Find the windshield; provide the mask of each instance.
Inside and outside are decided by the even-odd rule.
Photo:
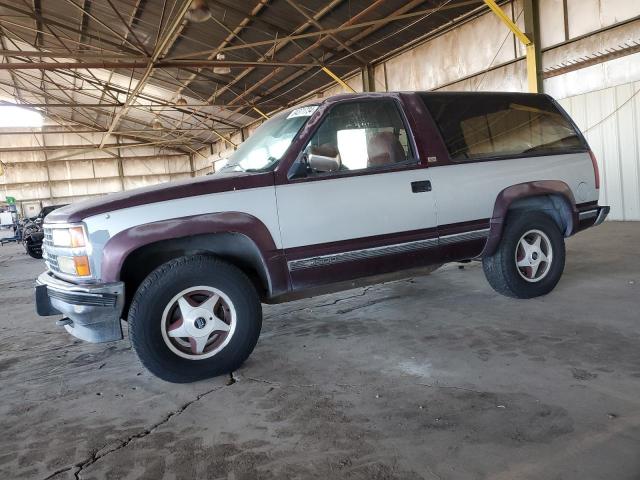
[[[276,166],[287,150],[294,138],[302,127],[317,108],[317,106],[307,106],[292,110],[287,114],[283,114],[268,120],[257,129],[247,140],[242,143],[219,170],[220,173],[241,171],[248,172],[253,172],[269,170]]]

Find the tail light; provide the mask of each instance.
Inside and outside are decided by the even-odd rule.
[[[589,150],[589,153],[594,171],[595,183],[595,188],[598,189],[600,188],[600,175],[596,157],[593,151]]]

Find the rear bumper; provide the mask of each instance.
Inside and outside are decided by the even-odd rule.
[[[593,226],[597,226],[604,222],[610,211],[610,206],[599,206],[592,208],[578,212],[578,225],[577,232]]]
[[[41,316],[62,315],[66,318],[61,323],[69,333],[80,339],[93,343],[113,341],[123,338],[122,329],[120,319],[124,303],[124,282],[118,282],[106,284],[84,285],[78,285],[58,279],[49,272],[44,272],[38,277],[35,288],[36,306],[37,313]]]

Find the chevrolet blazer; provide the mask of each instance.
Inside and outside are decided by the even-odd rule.
[[[522,299],[545,295],[555,287],[563,272],[565,260],[564,238],[603,222],[610,208],[598,205],[599,175],[596,160],[582,134],[565,112],[550,96],[518,93],[409,93],[345,94],[283,111],[265,122],[212,175],[109,195],[56,210],[45,219],[43,252],[47,268],[36,281],[36,304],[39,315],[64,315],[57,323],[76,337],[95,343],[123,339],[121,320],[127,320],[131,343],[143,364],[158,377],[173,382],[188,382],[233,371],[251,354],[261,331],[261,303],[274,303],[399,277],[448,262],[481,259],[488,282],[500,294]]]

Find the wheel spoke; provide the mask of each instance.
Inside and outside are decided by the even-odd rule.
[[[530,263],[527,257],[525,256],[521,261],[520,259],[517,263],[517,266],[522,268],[529,267],[530,265]]]
[[[192,353],[197,354],[201,354],[206,346],[209,336],[205,335],[200,337],[189,337],[190,346],[191,346]]]
[[[531,279],[535,279],[536,277],[536,275],[540,265],[540,263],[535,263],[530,266],[531,270]]]
[[[216,294],[213,294],[213,295],[201,304],[200,303],[199,308],[203,308],[211,312],[212,313],[214,312],[214,308],[218,302],[220,298],[220,296]]]
[[[541,235],[537,234],[536,233],[535,239],[531,245],[537,250],[540,251],[541,249],[541,243],[542,239]]]
[[[520,242],[520,246],[521,246],[524,252],[525,257],[527,257],[532,247],[532,245],[531,244],[527,242],[526,238],[522,238]]]
[[[213,332],[219,331],[223,332],[227,332],[230,331],[230,325],[229,325],[216,316],[214,314],[212,322],[213,326]]]
[[[183,296],[178,299],[178,304],[180,309],[181,315],[183,319],[190,316],[191,311],[192,312],[193,308],[184,296]]]
[[[183,320],[179,320],[170,325],[167,332],[170,337],[174,337],[183,338],[190,337],[185,327],[187,323]]]

